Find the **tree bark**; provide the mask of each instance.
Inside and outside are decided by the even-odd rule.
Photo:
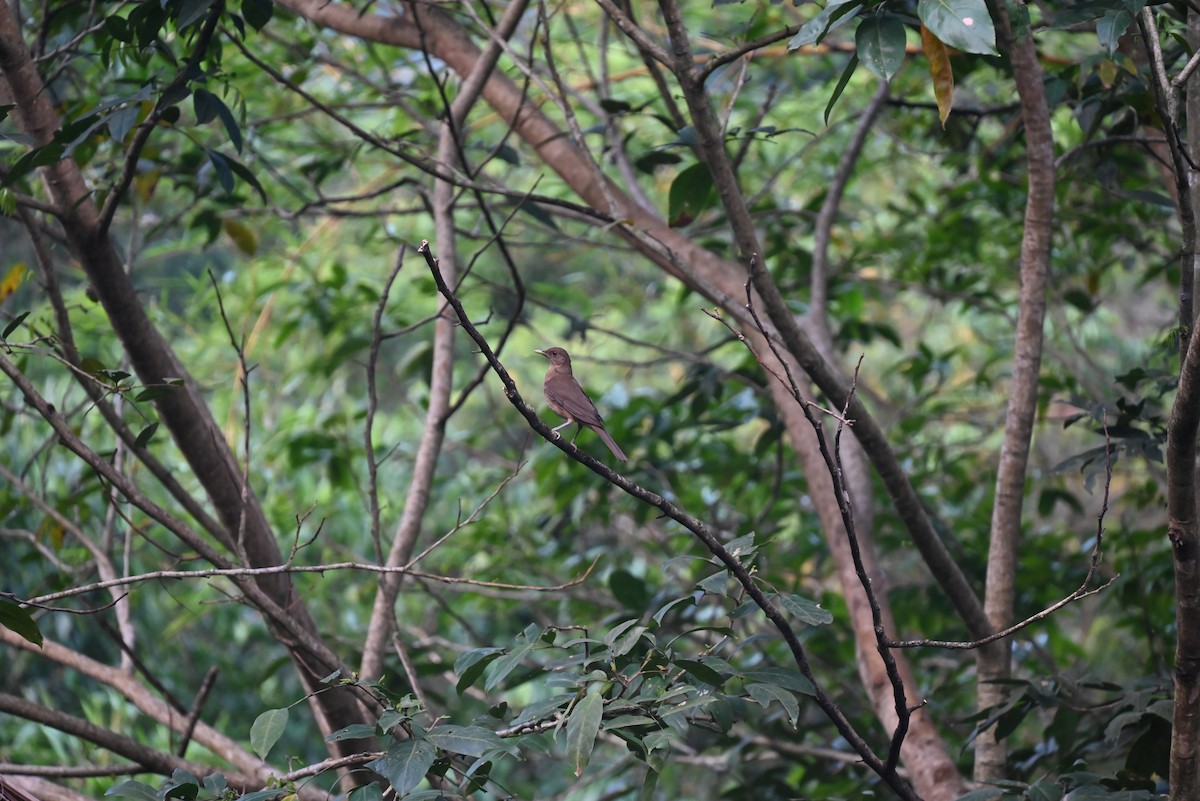
[[[68,158],[39,170],[66,236],[142,383],[160,385],[166,378],[182,378],[182,387],[154,401],[160,416],[216,510],[225,530],[213,533],[227,549],[244,558],[250,566],[271,566],[283,562],[274,534],[238,463],[189,374],[150,319],[100,217],[93,195],[74,160]],[[15,102],[15,118],[37,148],[51,142],[60,122],[21,34],[21,27],[8,3],[0,3],[0,68]],[[348,688],[311,694],[310,705],[324,734],[367,719],[366,711]],[[268,616],[264,620],[291,655],[308,692],[320,688],[319,680],[340,666],[325,653],[306,648]],[[316,625],[286,573],[256,578],[257,585],[297,624],[316,636]],[[353,751],[353,741],[329,744],[338,753]]]
[[[1053,134],[1036,48],[1027,30],[1015,39],[1004,4],[994,4],[998,32],[1009,57],[1020,103],[1025,134],[1028,183],[1021,250],[1019,302],[1012,369],[992,513],[984,606],[991,628],[999,631],[1013,624],[1015,589],[1028,459],[1037,409],[1054,207],[1055,175]],[[1009,642],[1001,640],[980,648],[977,654],[977,703],[980,710],[1002,703],[1007,693],[1005,686],[996,682],[1011,675],[1011,651]],[[1006,777],[1006,747],[994,737],[994,728],[981,732],[975,741],[975,780],[990,781]]]

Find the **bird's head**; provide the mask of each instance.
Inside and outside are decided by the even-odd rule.
[[[571,362],[569,355],[562,347],[551,347],[544,350],[540,349],[533,351],[547,358],[552,366],[570,366]]]

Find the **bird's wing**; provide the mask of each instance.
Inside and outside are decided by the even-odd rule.
[[[547,399],[567,412],[573,421],[589,426],[603,426],[603,421],[594,404],[575,380],[571,378],[563,381],[548,381],[544,388]]]

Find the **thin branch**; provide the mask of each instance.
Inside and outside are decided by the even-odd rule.
[[[415,570],[402,566],[391,566],[354,562],[342,562],[313,565],[281,565],[257,568],[212,568],[196,570],[167,570],[151,571],[67,589],[26,600],[14,597],[14,601],[21,604],[38,605],[113,587],[133,585],[150,581],[169,579],[192,579],[221,577],[240,578],[279,574],[320,573],[348,570],[382,574],[403,574],[446,584],[474,586],[515,591],[530,591],[546,593],[560,592],[585,582],[598,562],[598,557],[580,576],[562,584],[550,586],[515,584],[441,575]]]
[[[503,385],[507,399],[542,438],[608,482],[640,501],[656,508],[691,532],[732,574],[778,632],[787,645],[798,668],[814,687],[814,699],[847,742],[862,755],[863,761],[904,799],[919,801],[911,787],[893,771],[889,773],[883,760],[878,757],[815,677],[803,646],[788,620],[767,596],[741,560],[728,551],[707,524],[664,498],[618,473],[554,432],[537,415],[535,410],[524,400],[511,376],[498,359],[486,339],[474,325],[459,299],[444,281],[426,240],[417,251],[423,254],[439,291],[455,311],[464,330],[476,344]]]

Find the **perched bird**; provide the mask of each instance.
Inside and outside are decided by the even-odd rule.
[[[553,429],[554,432],[573,423],[585,426],[595,431],[606,445],[619,460],[626,461],[627,457],[606,430],[603,421],[594,404],[573,376],[571,361],[567,352],[562,347],[552,347],[547,349],[533,351],[546,357],[551,363],[544,380],[544,394],[550,409],[566,421]]]

